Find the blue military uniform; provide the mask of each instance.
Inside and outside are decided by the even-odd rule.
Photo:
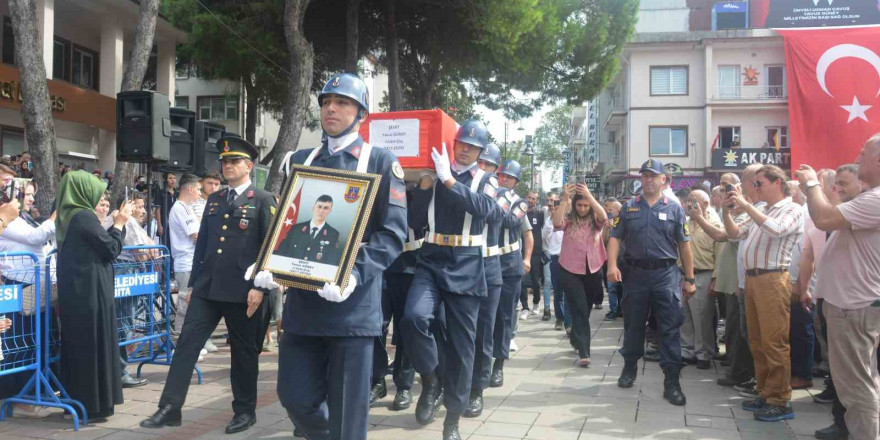
[[[283,319],[284,334],[280,342],[278,382],[277,387],[280,400],[297,428],[312,440],[335,439],[366,439],[366,434],[374,339],[382,334],[382,315],[381,302],[382,274],[402,251],[406,234],[406,199],[403,172],[395,156],[387,150],[370,146],[358,136],[354,142],[331,154],[326,144],[319,148],[298,151],[291,157],[291,163],[343,170],[358,171],[381,175],[378,193],[357,256],[353,273],[358,284],[351,296],[342,302],[327,301],[314,292],[293,288],[288,290]]]
[[[503,382],[503,362],[509,358],[510,345],[516,313],[516,302],[520,297],[524,272],[520,237],[521,233],[520,223],[524,221],[528,207],[527,202],[521,198],[511,189],[502,189],[498,195],[498,204],[510,214],[504,216],[499,236],[501,274],[503,283],[494,326],[493,339],[493,355],[495,359],[492,386],[501,386]]]
[[[684,211],[681,205],[672,201],[666,196],[661,195],[659,200],[651,207],[642,195],[626,201],[618,217],[614,219],[610,237],[619,239],[624,247],[622,275],[623,281],[623,307],[625,322],[625,335],[623,347],[620,351],[625,360],[635,362],[644,355],[645,325],[649,311],[657,318],[660,337],[661,368],[681,368],[680,328],[684,321],[680,298],[681,278],[676,262],[679,256],[678,243],[690,240]],[[662,174],[662,163],[658,168],[659,161],[649,160],[642,169]]]
[[[445,316],[447,341],[443,344],[446,366],[443,376],[444,402],[449,415],[459,416],[465,411],[470,391],[474,361],[477,320],[481,300],[488,295],[484,263],[483,236],[486,220],[496,207],[494,199],[498,187],[495,178],[479,169],[474,162],[469,169],[459,173],[452,172],[455,183],[451,190],[441,182],[435,182],[433,189],[415,189],[409,212],[411,225],[415,228],[430,226],[419,254],[413,281],[408,295],[402,328],[407,351],[415,368],[423,378],[434,377],[440,363],[432,322],[442,312]]]

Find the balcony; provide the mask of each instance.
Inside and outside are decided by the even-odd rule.
[[[787,99],[787,87],[784,85],[758,86],[717,86],[713,99],[720,101],[783,101]]]

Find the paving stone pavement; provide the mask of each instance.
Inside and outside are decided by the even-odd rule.
[[[682,386],[688,400],[685,407],[671,406],[662,397],[662,372],[657,363],[640,363],[639,376],[633,388],[624,391],[615,385],[624,363],[617,351],[623,339],[623,320],[603,321],[605,310],[594,310],[592,316],[592,365],[586,369],[575,366],[576,356],[563,332],[553,330],[554,321],[544,322],[536,315],[521,323],[515,340],[520,348],[505,365],[505,386],[485,391],[485,412],[477,419],[462,419],[460,426],[463,438],[471,440],[531,439],[536,440],[674,439],[764,440],[785,439],[812,439],[814,430],[831,425],[830,405],[814,404],[811,396],[822,389],[793,391],[793,404],[797,418],[786,422],[768,423],[754,421],[752,414],[739,409],[742,398],[733,391],[714,384],[724,368],[715,362],[710,370],[699,370],[689,366],[682,371]],[[164,384],[167,367],[145,366],[142,375],[151,381],[146,387],[125,390],[125,403],[116,407],[116,414],[106,422],[83,427],[77,432],[57,411],[47,418],[37,420],[13,418],[0,423],[0,440],[43,438],[125,440],[156,439],[293,439],[292,426],[276,396],[277,352],[264,353],[260,360],[259,395],[256,426],[243,433],[228,436],[222,431],[232,416],[228,347],[219,343],[220,352],[208,355],[200,365],[204,373],[204,385],[191,385],[183,414],[183,427],[148,430],[138,427],[140,421],[154,412]],[[443,409],[432,424],[422,427],[414,419],[414,406],[407,411],[395,412],[389,409],[394,391],[389,379],[389,395],[370,411],[368,440],[441,440]],[[418,380],[412,392],[416,400],[421,389]]]

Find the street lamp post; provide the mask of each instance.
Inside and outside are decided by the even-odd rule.
[[[529,189],[534,191],[534,157],[535,153],[533,147],[532,148],[531,136],[526,136],[526,146],[521,155],[530,157],[530,178]]]

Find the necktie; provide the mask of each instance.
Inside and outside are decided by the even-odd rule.
[[[235,198],[236,194],[235,190],[233,189],[229,191],[227,199],[227,204],[232,204]]]
[[[313,240],[316,236],[318,231],[318,228],[316,227],[312,227],[311,232],[311,237]]]

